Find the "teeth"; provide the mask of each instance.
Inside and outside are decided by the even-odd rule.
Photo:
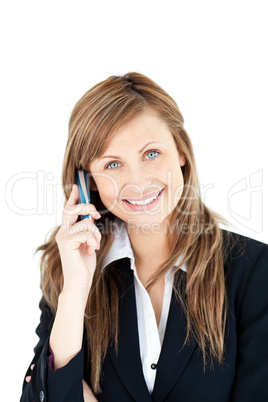
[[[161,191],[161,189],[158,194],[156,196],[143,201],[131,201],[125,200],[128,202],[133,205],[145,205],[149,204],[155,200],[159,195]]]

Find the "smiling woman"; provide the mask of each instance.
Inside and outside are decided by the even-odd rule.
[[[168,240],[164,227],[167,216],[175,209],[183,189],[183,178],[181,167],[185,165],[186,159],[183,153],[178,151],[173,136],[165,122],[161,119],[149,107],[145,109],[123,126],[110,141],[104,156],[100,156],[90,163],[88,168],[91,172],[93,179],[91,189],[98,192],[104,206],[116,216],[126,222],[131,219],[133,229],[129,228],[129,234],[133,249],[139,250],[139,259],[151,261],[151,256],[143,249],[148,241],[154,242],[155,246],[152,255],[163,261],[167,256],[163,255],[162,247]],[[162,234],[152,235],[143,234],[143,223],[149,223],[163,225]],[[132,232],[136,232],[139,225],[138,236],[132,236]],[[104,161],[108,158],[113,160],[108,163]],[[122,157],[112,155],[114,151]],[[141,212],[133,216],[132,211]],[[152,146],[158,146],[158,149],[151,149]],[[145,144],[140,151],[141,143]],[[101,174],[105,170],[105,177]],[[151,211],[150,216],[146,211]],[[139,245],[135,244],[138,240]]]
[[[48,242],[37,248],[43,252],[41,260],[41,287],[43,295],[40,302],[41,316],[36,332],[40,339],[34,350],[35,354],[26,373],[21,401],[46,400],[50,402],[95,400],[128,402],[135,401],[241,401],[268,401],[266,374],[268,367],[268,328],[267,315],[268,245],[220,228],[220,224],[229,225],[225,219],[207,207],[202,200],[191,140],[183,126],[184,121],[176,102],[159,86],[146,76],[133,72],[120,76],[113,76],[97,84],[82,96],[73,109],[69,124],[69,133],[62,170],[62,183],[66,199],[61,226],[54,229]],[[84,169],[90,176],[90,204],[78,204],[78,187],[74,185],[77,169]],[[87,218],[78,221],[78,216],[89,214],[93,221]]]

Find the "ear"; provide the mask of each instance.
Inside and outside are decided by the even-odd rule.
[[[181,152],[179,154],[179,158],[180,166],[184,166],[186,163],[186,159],[185,155]]]

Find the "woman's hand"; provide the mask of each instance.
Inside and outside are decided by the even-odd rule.
[[[93,393],[91,389],[85,381],[84,379],[82,380],[83,386],[83,391],[84,401],[87,402],[98,402]],[[29,383],[31,379],[31,376],[27,376],[25,381]],[[31,366],[31,370],[33,370],[35,364],[34,364],[32,365]]]
[[[59,249],[63,272],[64,280],[64,289],[85,288],[89,290],[92,279],[96,266],[96,255],[95,250],[100,248],[101,235],[93,220],[101,217],[100,216],[93,204],[87,204],[85,203],[77,204],[79,196],[78,191],[78,186],[75,185],[63,210],[62,225],[56,235],[56,241]],[[88,214],[92,217],[92,222],[88,217],[79,222],[76,222],[79,215],[86,215]]]
[[[83,391],[84,401],[87,402],[96,402],[97,400],[93,393],[91,389],[85,381],[84,379],[82,380],[83,386]]]
[[[25,379],[27,383],[28,382],[29,383],[31,379],[31,376],[27,376]],[[35,364],[32,364],[30,368],[31,368],[32,371],[33,369]]]

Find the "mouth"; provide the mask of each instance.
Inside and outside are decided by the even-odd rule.
[[[164,188],[160,190],[155,196],[148,198],[144,200],[137,201],[137,200],[134,201],[133,199],[132,201],[125,199],[123,199],[123,201],[129,204],[134,205],[140,206],[152,204],[154,201],[160,197],[164,190]]]

